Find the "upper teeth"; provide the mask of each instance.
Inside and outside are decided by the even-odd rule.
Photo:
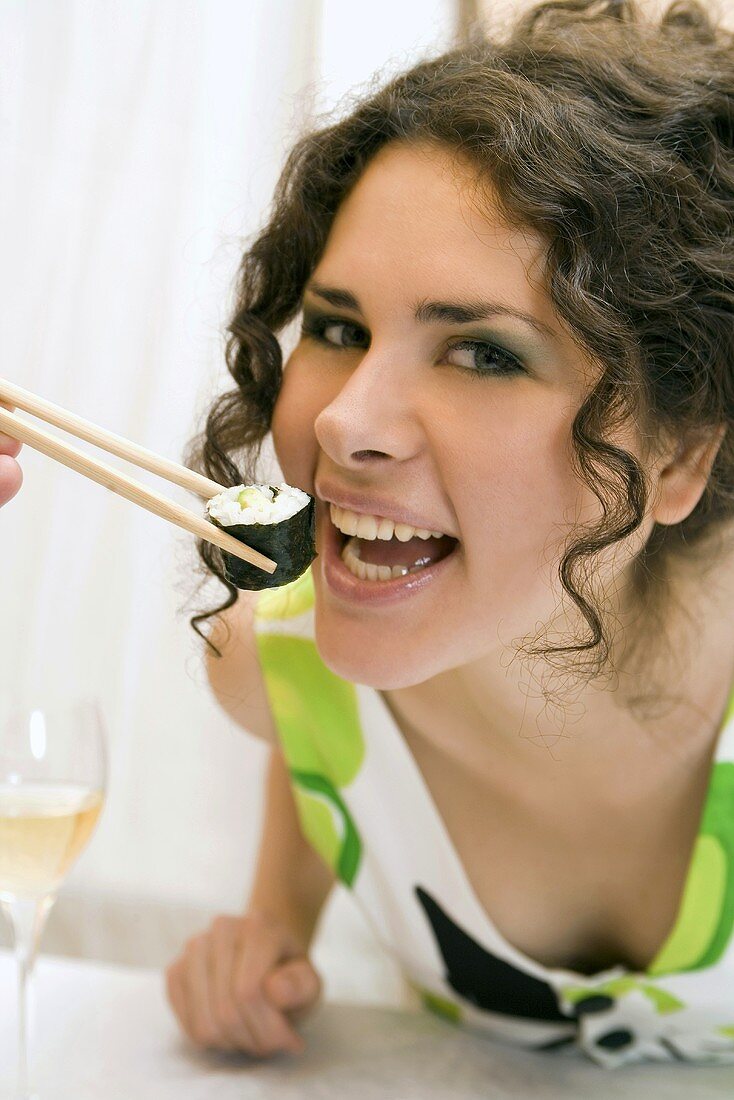
[[[394,536],[400,541],[406,542],[413,537],[425,539],[432,537],[442,537],[443,533],[439,531],[419,528],[403,523],[397,523],[385,517],[357,513],[330,503],[330,517],[335,526],[345,534],[369,540],[389,540]]]

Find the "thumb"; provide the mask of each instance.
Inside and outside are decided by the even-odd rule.
[[[286,962],[274,968],[267,976],[265,983],[265,992],[272,1004],[277,1008],[288,1011],[309,1008],[317,1001],[321,993],[322,985],[320,977],[307,957],[300,957]]]

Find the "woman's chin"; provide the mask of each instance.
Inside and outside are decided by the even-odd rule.
[[[353,634],[348,638],[341,638],[330,630],[319,630],[318,616],[315,623],[315,641],[319,655],[329,670],[342,679],[382,691],[414,686],[443,670],[443,667],[435,667],[435,654],[422,654],[413,647],[409,655],[404,652],[404,645],[398,642],[392,647],[382,639],[376,652],[373,643],[356,647]]]

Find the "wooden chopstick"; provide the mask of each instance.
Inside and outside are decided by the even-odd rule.
[[[278,564],[199,516],[122,473],[63,442],[56,437],[37,428],[5,409],[0,408],[0,430],[8,435],[87,477],[115,493],[196,536],[215,545],[236,557],[258,567],[271,574],[276,570]],[[216,492],[221,491],[222,487],[210,481]],[[169,460],[162,459],[166,465]]]
[[[5,380],[0,378],[0,400],[16,407],[79,438],[95,445],[142,468],[207,499],[223,491],[224,487],[206,477],[88,421]]]

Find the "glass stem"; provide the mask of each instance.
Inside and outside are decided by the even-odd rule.
[[[13,931],[14,947],[17,963],[18,985],[18,1041],[17,1100],[29,1100],[33,1097],[29,1072],[28,1043],[30,1017],[29,1000],[34,966],[42,933],[49,913],[55,900],[55,895],[48,895],[42,898],[1,900],[0,904],[8,919]]]

